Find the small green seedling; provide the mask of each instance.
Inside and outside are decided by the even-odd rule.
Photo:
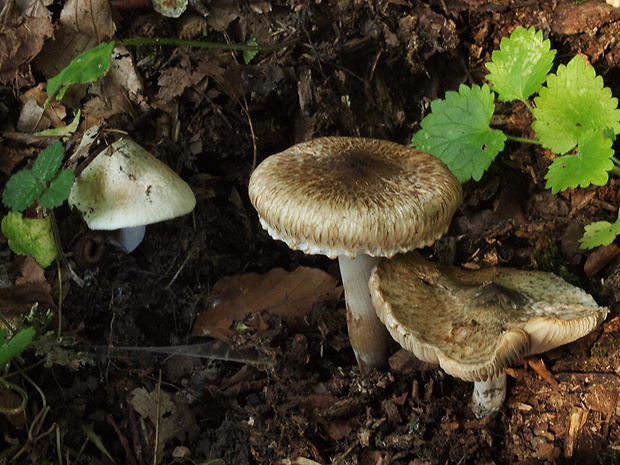
[[[21,212],[34,203],[38,199],[42,207],[50,210],[62,204],[68,197],[74,181],[74,175],[72,171],[67,169],[60,170],[64,152],[62,143],[57,142],[44,150],[39,156],[31,169],[25,169],[13,174],[7,183],[2,198],[4,205],[12,210],[2,220],[1,227],[2,233],[8,240],[9,246],[15,253],[34,257],[41,266],[45,268],[57,257],[58,251],[54,238],[51,220],[49,216],[39,219],[23,219]]]
[[[28,327],[19,331],[10,338],[8,338],[8,331],[4,328],[0,328],[0,372],[3,372],[13,358],[21,354],[32,342],[35,332],[34,328]]]
[[[486,66],[490,73],[486,76],[493,88],[461,85],[458,92],[447,92],[444,99],[431,102],[431,112],[423,119],[420,130],[413,138],[413,143],[420,149],[435,155],[448,165],[461,183],[471,179],[478,181],[504,146],[506,140],[535,143],[551,150],[558,156],[552,163],[545,177],[547,187],[554,193],[572,188],[607,184],[609,173],[620,174],[620,163],[614,156],[612,144],[620,130],[620,113],[618,101],[604,84],[601,76],[597,76],[593,67],[585,63],[582,57],[576,55],[567,65],[559,65],[555,73],[550,73],[556,51],[550,48],[550,41],[539,31],[517,27],[509,37],[501,40],[500,49],[493,52],[491,61]],[[511,136],[489,126],[497,99],[503,101],[521,100],[531,111],[535,119],[532,125],[537,137],[533,139]],[[611,243],[620,232],[620,220],[613,225],[607,222],[598,222],[587,226],[581,242],[582,248],[591,248]],[[537,93],[532,105],[530,100]]]

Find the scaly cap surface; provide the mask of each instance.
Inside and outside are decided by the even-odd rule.
[[[354,257],[361,253],[373,256],[389,256],[431,244],[447,231],[452,217],[462,200],[461,185],[443,162],[429,154],[388,141],[350,137],[324,137],[299,144],[265,159],[252,174],[249,185],[250,200],[258,212],[261,223],[273,238],[286,242],[289,247],[310,254],[323,254],[333,258],[339,255]]]

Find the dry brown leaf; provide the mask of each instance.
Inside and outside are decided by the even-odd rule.
[[[23,15],[14,0],[8,0],[3,6],[0,15],[0,82],[5,83],[14,80],[19,80],[19,76],[30,75],[29,64],[42,48],[45,39],[52,36],[53,30],[49,16],[41,18]]]
[[[35,283],[44,285],[51,289],[45,277],[44,270],[37,262],[34,258],[27,256],[17,256],[11,264],[9,270],[12,274],[19,273],[15,280],[15,285],[29,284],[33,284]]]
[[[38,104],[34,98],[29,98],[24,104],[21,109],[19,118],[17,124],[17,131],[25,133],[35,133],[50,127],[50,119],[44,115],[44,108],[38,105]]]
[[[326,301],[336,303],[343,291],[337,280],[321,270],[307,267],[299,267],[293,273],[279,268],[273,269],[265,274],[251,273],[223,278],[217,281],[212,290],[210,306],[198,316],[194,326],[194,334],[204,335],[204,327],[220,326],[221,322],[242,321],[252,314],[257,314],[266,310],[273,314],[285,316],[292,319],[302,317],[310,312],[315,303]]]
[[[224,31],[227,29],[231,22],[239,18],[240,12],[239,2],[236,0],[212,0],[208,2],[208,14],[206,17],[207,23],[213,28],[219,31]]]
[[[20,96],[20,101],[25,104],[28,100],[33,99],[35,100],[39,107],[44,108],[44,115],[50,120],[53,127],[61,127],[66,125],[64,119],[67,115],[66,107],[63,105],[55,101],[50,102],[46,102],[48,97],[45,83],[40,83],[40,84],[28,90]]]
[[[187,401],[180,396],[173,396],[163,390],[149,392],[144,388],[135,388],[130,395],[130,401],[132,406],[143,418],[151,421],[153,425],[158,425],[158,457],[161,457],[161,453],[167,442],[174,438],[184,442],[187,436],[194,441],[200,433],[200,429],[195,420],[190,409],[187,404]]]
[[[35,62],[36,68],[44,74],[48,78],[55,76],[67,66],[68,66],[72,59],[81,53],[99,44],[96,38],[84,34],[78,33],[68,27],[61,27],[55,33],[53,39],[46,42],[41,52],[36,58]],[[74,87],[73,85],[69,90]]]
[[[97,118],[107,118],[115,114],[134,113],[133,104],[140,105],[144,104],[142,80],[136,71],[133,58],[125,47],[115,47],[111,56],[111,64],[110,69],[102,79],[92,85],[90,92],[96,96],[92,98],[83,106],[83,113]]]
[[[172,103],[174,99],[182,94],[185,89],[195,86],[206,78],[212,71],[212,66],[208,59],[203,59],[195,66],[191,63],[190,58],[186,55],[180,61],[178,66],[168,68],[162,71],[158,80],[159,90],[152,105],[165,111],[172,108]]]
[[[36,153],[37,153],[34,148],[21,149],[17,149],[9,148],[4,146],[0,146],[0,171],[7,175],[12,174],[16,167],[20,162],[26,158],[31,157]]]
[[[7,287],[0,288],[0,313],[7,318],[16,318],[29,311],[36,302],[41,309],[51,309],[55,311],[56,307],[51,294],[51,287],[45,278],[44,271],[32,257],[22,256],[17,256],[9,266],[9,274],[18,276],[15,280],[15,285]]]
[[[96,39],[98,43],[108,39],[113,35],[116,29],[115,25],[112,19],[112,11],[108,0],[68,0],[65,4],[61,13],[60,22],[63,26],[69,27],[75,31]]]

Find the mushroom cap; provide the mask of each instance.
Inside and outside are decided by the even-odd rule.
[[[322,254],[333,258],[341,254],[352,258],[359,254],[390,257],[397,253],[429,245],[447,231],[452,217],[462,200],[462,186],[443,162],[429,154],[388,141],[353,137],[325,137],[298,144],[263,161],[252,174],[249,184],[249,196],[260,217],[261,224],[273,238],[286,242],[289,247],[310,254]]]
[[[90,163],[75,180],[68,201],[70,206],[78,208],[91,230],[112,230],[151,224],[184,215],[192,211],[195,206],[196,200],[191,188],[176,173],[131,139],[123,138],[113,143]]]
[[[485,381],[501,373],[504,367],[527,355],[543,352],[578,339],[591,331],[606,318],[609,308],[599,306],[590,295],[551,273],[503,268],[491,268],[472,271],[427,262],[417,252],[396,256],[391,260],[381,259],[373,271],[369,283],[375,310],[393,338],[423,361],[437,363],[449,374],[467,381]]]

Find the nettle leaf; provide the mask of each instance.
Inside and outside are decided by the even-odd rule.
[[[448,91],[443,100],[439,99],[431,102],[431,113],[426,116],[421,123],[421,130],[411,139],[416,147],[437,157],[445,163],[462,184],[472,178],[478,182],[498,153],[504,148],[506,137],[502,131],[490,128],[490,120],[495,108],[494,103],[494,94],[486,87],[460,85],[458,92]]]
[[[23,211],[34,202],[41,192],[43,187],[36,179],[31,170],[21,170],[11,176],[6,184],[2,199],[5,206],[9,207],[13,212]]]
[[[609,177],[608,173],[614,166],[611,158],[614,154],[611,140],[604,137],[604,131],[600,129],[589,131],[583,134],[579,140],[576,154],[565,155],[557,158],[552,163],[546,176],[547,181],[546,188],[550,188],[553,194],[569,188],[582,187],[587,187],[591,184],[598,185],[605,185]]]
[[[550,49],[550,40],[543,40],[543,31],[536,31],[534,27],[528,29],[518,26],[508,38],[502,38],[499,50],[495,50],[492,55],[492,61],[485,65],[490,72],[487,76],[487,80],[492,83],[493,89],[498,95],[498,99],[505,101],[519,100],[524,101],[540,89],[545,81],[553,63],[556,51]]]
[[[592,129],[601,128],[610,128],[614,134],[620,133],[620,112],[617,99],[612,97],[611,89],[604,87],[602,76],[596,76],[594,68],[586,64],[580,56],[575,56],[566,66],[560,65],[556,73],[548,76],[546,87],[542,88],[534,101],[536,106],[533,110],[535,120],[532,125],[537,134],[537,138],[545,148],[549,148],[559,154],[564,154],[573,149],[578,143],[581,136]]]
[[[585,226],[585,231],[583,236],[580,240],[580,248],[585,249],[590,249],[601,246],[606,246],[612,243],[620,233],[620,217],[614,224],[606,221],[595,222]]]
[[[50,217],[39,219],[24,219],[21,213],[10,212],[2,219],[1,226],[1,232],[8,240],[9,246],[13,252],[19,255],[25,255],[33,257],[44,268],[50,265],[57,256],[58,252],[53,236]]]
[[[111,63],[111,55],[115,45],[114,40],[108,43],[104,42],[82,53],[73,59],[68,66],[63,69],[59,74],[49,79],[47,85],[48,100],[55,97],[58,101],[63,97],[65,92],[71,84],[92,82],[96,81],[109,70]]]
[[[66,169],[61,171],[55,179],[53,179],[48,188],[47,188],[40,194],[39,201],[44,208],[54,208],[60,205],[69,197],[74,181],[74,173],[70,170]]]
[[[51,181],[56,174],[62,163],[64,153],[64,149],[61,142],[57,141],[42,151],[36,160],[32,168],[32,173],[36,180],[43,182]]]
[[[603,129],[586,131],[579,139],[577,153],[558,157],[552,163],[546,176],[547,181],[546,188],[550,188],[554,194],[568,188],[587,187],[591,184],[602,186],[608,182],[608,172],[614,167],[611,158],[614,154],[611,140],[604,137]]]

